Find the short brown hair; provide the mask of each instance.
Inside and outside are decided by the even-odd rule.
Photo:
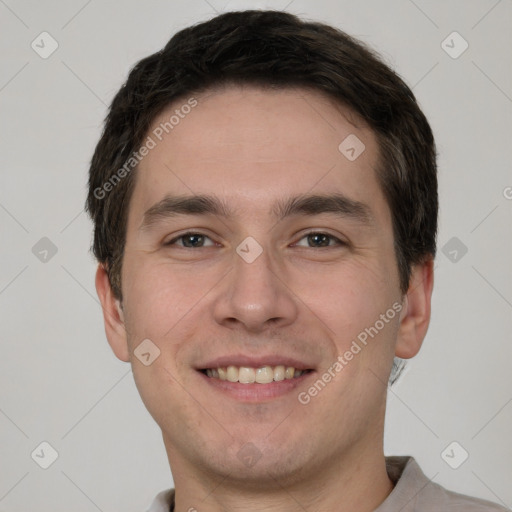
[[[432,131],[410,88],[368,47],[340,30],[322,23],[305,21],[287,12],[247,10],[225,13],[177,32],[162,50],[138,62],[113,100],[91,162],[86,208],[94,223],[93,255],[106,267],[115,296],[121,300],[121,271],[126,235],[127,213],[134,185],[136,167],[119,178],[119,172],[141,145],[153,121],[171,102],[225,84],[247,84],[269,88],[303,87],[325,93],[357,113],[373,130],[378,140],[380,155],[377,176],[391,211],[395,249],[402,293],[408,290],[411,266],[435,255],[438,209],[436,151]],[[106,194],[105,183],[111,183]]]

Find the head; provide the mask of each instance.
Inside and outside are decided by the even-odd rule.
[[[118,358],[132,362],[136,383],[148,409],[162,429],[169,457],[205,467],[205,471],[231,474],[235,468],[244,482],[270,475],[296,475],[330,458],[375,446],[381,436],[387,383],[395,358],[411,358],[417,353],[428,328],[438,209],[435,146],[431,130],[409,87],[367,47],[337,29],[319,23],[305,22],[285,12],[246,11],[227,13],[177,33],[162,50],[138,62],[113,100],[91,163],[87,207],[94,223],[94,253],[99,262],[96,284],[104,311],[107,337]],[[227,366],[234,361],[236,366],[281,366],[280,362],[308,371],[292,382],[287,393],[264,397],[261,391],[243,401],[207,381],[206,369]],[[239,452],[254,446],[261,458],[255,466],[246,466]],[[140,346],[157,358],[146,367],[136,356]]]

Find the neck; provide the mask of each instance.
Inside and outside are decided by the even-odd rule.
[[[197,467],[179,463],[175,465],[176,457],[172,457],[175,477],[175,512],[189,512],[195,510],[202,512],[218,512],[229,510],[257,512],[261,511],[272,512],[301,512],[305,510],[347,512],[355,510],[359,512],[372,512],[383,502],[393,489],[393,484],[387,475],[384,455],[382,449],[376,452],[374,444],[371,451],[356,449],[342,457],[337,456],[314,467],[291,480],[271,478],[264,482],[251,482],[247,484],[229,476],[220,476],[197,471]]]

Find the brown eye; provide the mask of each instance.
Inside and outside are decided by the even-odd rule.
[[[215,245],[210,238],[200,233],[188,232],[177,237],[170,241],[164,245],[169,246],[175,245],[186,248],[198,248]],[[207,240],[211,240],[209,244],[205,243]]]
[[[312,232],[305,235],[301,240],[306,240],[307,246],[312,248],[319,247],[329,247],[343,245],[345,244],[342,241],[330,234],[321,232]],[[294,245],[304,246],[304,244],[298,243]]]

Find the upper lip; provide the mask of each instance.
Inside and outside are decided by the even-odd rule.
[[[275,366],[282,365],[288,367],[293,367],[298,370],[310,370],[314,368],[312,364],[305,363],[296,358],[292,357],[275,354],[270,354],[266,356],[260,356],[256,357],[243,355],[237,354],[239,355],[231,355],[221,356],[196,366],[196,369],[201,370],[219,368],[230,366],[260,368],[264,366]]]

